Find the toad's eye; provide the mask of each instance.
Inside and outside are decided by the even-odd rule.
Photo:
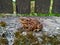
[[[26,21],[28,21],[27,19]]]

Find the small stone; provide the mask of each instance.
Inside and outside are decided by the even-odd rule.
[[[56,29],[60,29],[58,26]]]
[[[22,33],[24,36],[27,35],[27,32],[22,32]]]

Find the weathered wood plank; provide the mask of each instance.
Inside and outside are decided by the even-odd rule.
[[[16,0],[17,4],[16,2],[16,9],[17,13],[23,14],[28,13],[30,13],[30,0]]]
[[[53,5],[52,13],[53,12],[54,13],[60,13],[60,0],[54,0]]]
[[[50,0],[36,0],[35,5],[35,12],[38,13],[48,13],[49,11],[50,4]]]
[[[12,0],[0,0],[0,13],[13,13],[13,7]]]

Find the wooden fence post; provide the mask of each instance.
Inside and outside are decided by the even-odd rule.
[[[12,0],[0,0],[0,13],[13,13],[13,7]]]

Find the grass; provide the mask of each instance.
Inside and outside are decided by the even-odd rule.
[[[51,13],[46,14],[38,13],[31,13],[29,14],[0,14],[0,17],[11,16],[55,16],[60,17],[60,14],[55,14],[53,13],[49,14]]]

